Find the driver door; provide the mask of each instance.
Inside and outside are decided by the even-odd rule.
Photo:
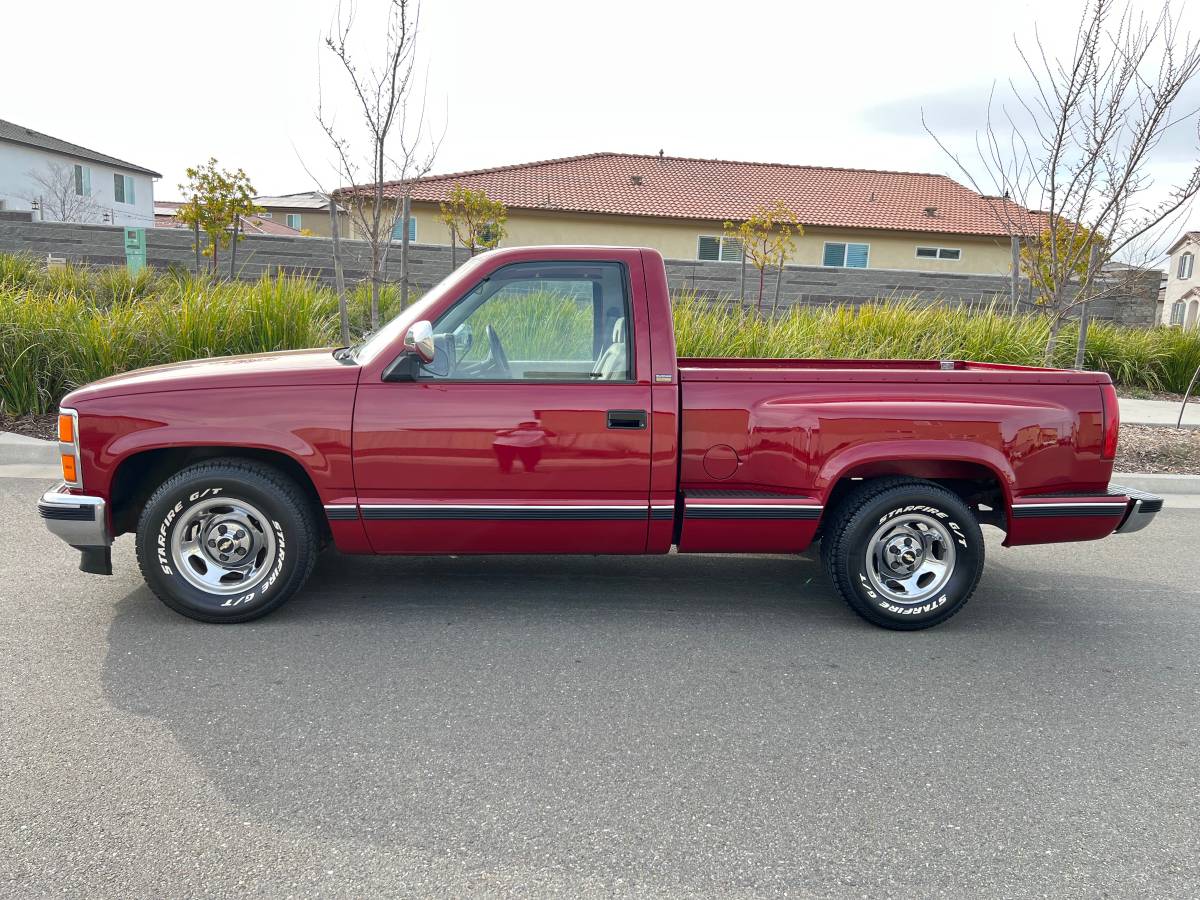
[[[645,548],[649,516],[650,438],[650,347],[635,325],[646,320],[644,286],[637,257],[621,263],[604,261],[515,263],[495,271],[472,288],[434,323],[436,358],[413,381],[361,384],[356,402],[354,443],[355,474],[364,526],[374,551],[386,553],[641,553]]]

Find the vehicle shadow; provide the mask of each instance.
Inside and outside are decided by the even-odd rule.
[[[327,835],[436,854],[463,847],[481,864],[559,865],[585,841],[601,847],[623,877],[635,878],[648,857],[684,865],[700,840],[741,849],[727,855],[721,877],[750,879],[814,862],[799,848],[782,863],[778,847],[803,848],[806,830],[820,828],[854,846],[856,821],[873,814],[869,798],[858,818],[841,819],[838,779],[816,774],[858,767],[860,787],[870,796],[873,760],[861,752],[880,734],[919,745],[930,728],[941,727],[944,741],[982,748],[1004,744],[988,735],[1021,713],[1026,682],[1050,681],[1060,665],[1093,666],[1124,639],[1118,629],[1079,625],[1090,586],[1086,579],[1048,603],[1044,593],[1021,589],[1019,569],[995,569],[962,615],[929,633],[897,634],[865,625],[842,604],[814,560],[776,557],[536,558],[491,557],[347,559],[327,555],[304,593],[263,621],[236,626],[203,626],[172,613],[141,587],[119,601],[110,632],[103,687],[115,706],[162,722],[215,787],[247,816]],[[1012,649],[1039,639],[1047,646],[1022,672],[1013,672]],[[877,814],[916,826],[930,810],[900,806]],[[985,714],[963,673],[995,692]],[[1058,626],[1069,619],[1074,630],[1069,641]],[[897,796],[883,781],[879,796]],[[930,722],[946,712],[949,725]]]

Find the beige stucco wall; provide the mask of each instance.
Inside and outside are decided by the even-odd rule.
[[[1170,325],[1173,305],[1188,292],[1200,286],[1200,243],[1191,239],[1182,242],[1170,256],[1168,268],[1168,277],[1164,293],[1164,300],[1161,321],[1163,325]],[[1197,327],[1200,323],[1200,303],[1193,298],[1189,298],[1189,306],[1185,308],[1185,327]],[[1182,279],[1178,277],[1181,257],[1190,252],[1194,257],[1190,278]]]
[[[790,264],[820,266],[825,241],[865,243],[870,244],[868,268],[1001,275],[1010,273],[1011,251],[1008,239],[925,233],[860,230],[839,230],[809,227],[803,236],[795,238],[796,248],[789,260]],[[562,244],[588,244],[653,247],[671,259],[698,259],[698,238],[702,235],[721,235],[721,223],[714,222],[590,215],[510,209],[503,246]],[[447,245],[451,242],[436,205],[413,202],[412,214],[417,223],[416,243]],[[915,250],[918,245],[961,249],[960,260],[917,259]]]
[[[262,208],[267,212],[271,213],[271,220],[287,226],[287,214],[299,214],[301,218],[300,228],[310,230],[314,236],[331,237],[330,217],[327,210],[323,209],[301,208],[263,205]]]

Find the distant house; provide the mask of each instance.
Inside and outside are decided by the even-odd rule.
[[[269,215],[256,215],[242,217],[239,229],[243,234],[265,234],[298,237],[301,233],[297,230],[275,221]],[[180,201],[157,201],[154,208],[154,225],[158,228],[187,228],[188,226],[176,218],[177,209],[184,204]]]
[[[1191,329],[1200,328],[1200,272],[1196,271],[1196,260],[1200,252],[1200,232],[1190,231],[1180,236],[1168,249],[1169,261],[1166,286],[1163,296],[1162,324]]]
[[[254,202],[264,210],[262,217],[282,224],[294,230],[310,232],[315,236],[331,237],[331,228],[328,207],[328,200],[318,192],[311,191],[278,196],[262,196],[254,198]]]
[[[485,193],[508,206],[507,236],[501,245],[588,244],[650,246],[672,258],[739,263],[741,248],[723,233],[723,223],[748,219],[759,208],[782,200],[804,227],[789,264],[845,269],[879,269],[968,274],[1008,275],[1012,260],[1010,228],[1024,235],[1041,234],[1044,218],[1002,198],[986,198],[943,175],[610,153],[593,154],[422,178],[411,183],[412,211],[411,241],[428,244],[449,244],[449,234],[439,218],[439,206],[456,184]],[[395,181],[384,186],[393,203],[403,195],[404,184]]]
[[[154,221],[153,185],[160,173],[0,119],[0,210],[33,210],[34,218],[44,221],[65,221],[151,227]]]

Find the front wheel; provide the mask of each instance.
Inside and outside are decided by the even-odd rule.
[[[929,482],[900,479],[889,479],[866,483],[845,498],[826,529],[822,545],[823,562],[838,591],[855,612],[876,625],[897,630],[915,630],[940,624],[958,612],[972,595],[983,571],[984,544],[981,530],[973,514],[958,496],[938,485]]]
[[[317,547],[316,528],[310,504],[293,481],[270,467],[242,460],[219,460],[193,465],[171,477],[154,492],[141,513],[136,534],[137,557],[145,582],[168,607],[190,618],[213,623],[236,623],[258,618],[277,608],[301,587],[313,569]]]

